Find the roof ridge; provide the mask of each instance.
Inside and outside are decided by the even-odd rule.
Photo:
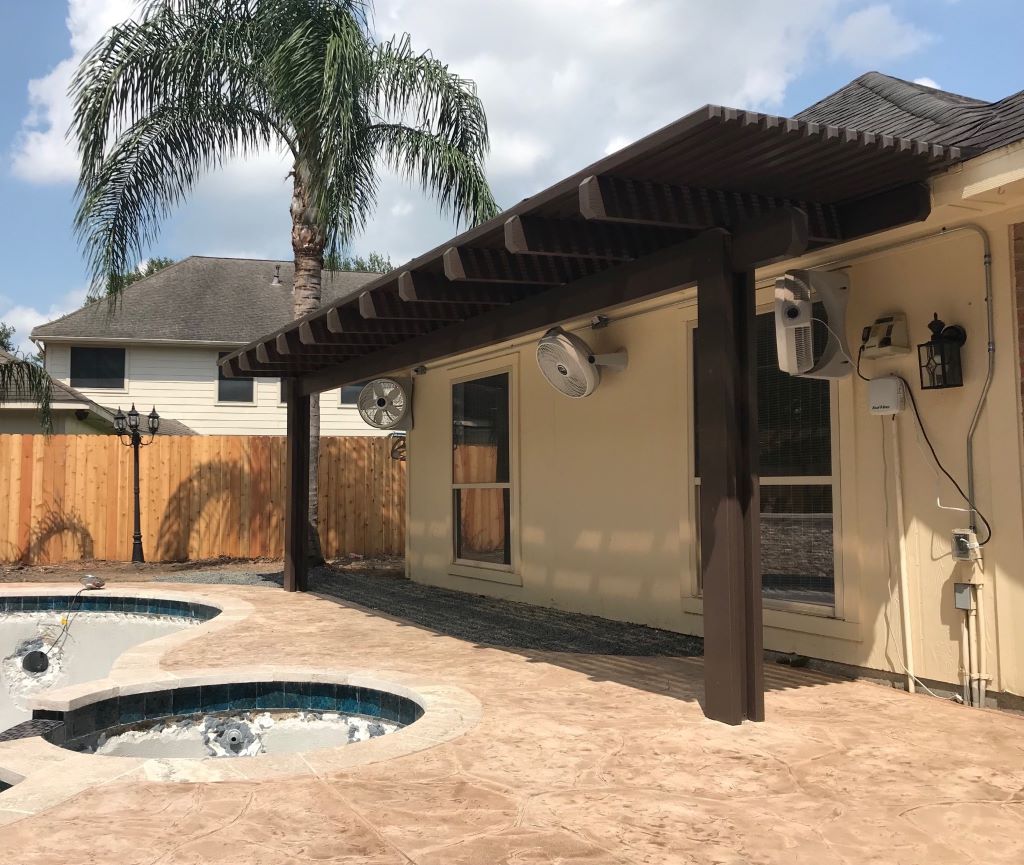
[[[852,83],[862,87],[902,111],[915,117],[937,123],[942,119],[939,112],[924,110],[925,106],[913,104],[915,96],[936,99],[950,97],[968,108],[991,108],[991,104],[955,93],[934,88],[875,72],[865,74]],[[886,92],[888,88],[884,85],[893,85],[914,90],[914,95],[904,99],[891,92]],[[873,80],[877,78],[884,79],[880,81]],[[944,106],[943,111],[948,109]]]

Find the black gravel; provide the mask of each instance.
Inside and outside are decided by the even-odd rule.
[[[329,568],[315,568],[310,572],[309,585],[311,591],[378,611],[441,634],[480,644],[543,651],[630,656],[701,656],[704,644],[700,638],[623,622],[429,586],[398,577],[351,572]],[[282,585],[282,574],[230,571],[170,573],[158,579],[163,582],[207,583],[274,586]]]

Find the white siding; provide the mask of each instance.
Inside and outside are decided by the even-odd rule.
[[[278,379],[255,379],[254,384],[254,403],[218,403],[217,368],[218,350],[214,348],[126,346],[126,380],[124,390],[77,388],[103,406],[127,409],[134,401],[139,411],[147,413],[154,405],[161,415],[178,420],[200,434],[284,435],[286,428],[285,407],[280,401],[280,384]],[[370,435],[383,433],[364,424],[352,406],[341,406],[339,390],[335,389],[321,394],[321,435]],[[47,345],[46,366],[52,377],[70,385],[70,348],[66,345]]]

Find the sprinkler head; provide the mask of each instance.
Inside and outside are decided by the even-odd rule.
[[[49,664],[49,658],[45,652],[39,650],[35,650],[27,653],[22,660],[22,666],[25,671],[31,673],[41,673],[47,671]]]

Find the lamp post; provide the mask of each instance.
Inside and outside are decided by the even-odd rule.
[[[154,407],[147,418],[149,441],[143,442],[140,427],[140,415],[133,403],[127,415],[118,408],[114,418],[115,429],[122,443],[133,448],[134,455],[133,476],[134,506],[134,526],[132,556],[132,563],[141,563],[145,561],[142,544],[140,509],[139,468],[140,463],[139,452],[140,447],[150,444],[159,429],[160,418]]]

